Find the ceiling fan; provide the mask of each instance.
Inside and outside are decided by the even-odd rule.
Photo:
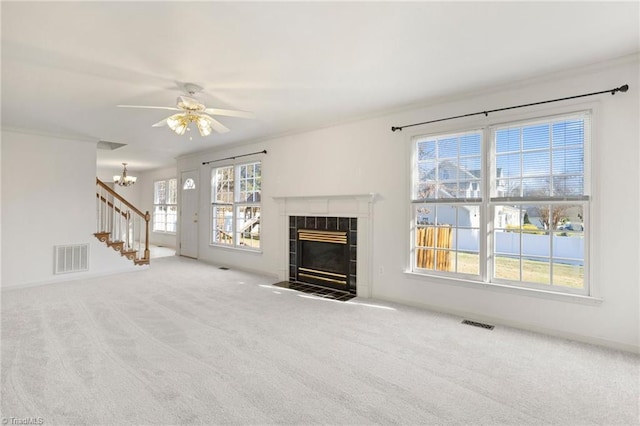
[[[194,122],[202,136],[208,136],[214,130],[219,133],[225,133],[231,130],[211,116],[212,115],[246,118],[255,118],[251,112],[214,108],[208,108],[192,96],[196,93],[201,91],[202,87],[192,83],[185,83],[184,88],[190,96],[181,95],[177,97],[176,107],[154,106],[126,105],[117,105],[118,107],[129,108],[162,109],[180,112],[170,116],[152,125],[152,127],[159,127],[168,125],[170,129],[179,135],[184,135],[185,131],[190,130],[189,125]]]

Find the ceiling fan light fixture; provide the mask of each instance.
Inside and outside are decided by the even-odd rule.
[[[176,114],[166,119],[167,124],[172,131],[179,135],[184,135],[190,121],[187,114]]]
[[[196,123],[201,136],[207,136],[211,134],[213,130],[211,123],[208,116],[203,116],[201,115],[197,117]]]
[[[182,136],[190,130],[190,124],[195,123],[201,136],[203,137],[208,136],[214,132],[221,133],[225,133],[230,131],[230,129],[209,115],[243,118],[255,118],[254,114],[244,111],[223,109],[217,108],[208,108],[197,99],[193,97],[194,94],[201,91],[203,87],[190,83],[183,83],[183,89],[190,95],[182,95],[178,96],[175,107],[155,106],[127,105],[118,105],[118,107],[135,108],[161,109],[175,111],[179,111],[171,116],[160,121],[152,125],[152,127],[161,127],[166,125],[175,133]]]

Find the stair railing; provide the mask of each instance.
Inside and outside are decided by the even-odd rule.
[[[137,264],[148,264],[150,259],[149,240],[149,227],[150,215],[148,211],[143,213],[124,198],[96,177],[97,215],[97,230],[96,237]]]

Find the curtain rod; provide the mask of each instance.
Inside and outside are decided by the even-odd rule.
[[[561,101],[597,95],[606,93],[610,93],[614,96],[616,92],[627,92],[629,88],[628,84],[625,84],[617,88],[596,92],[584,94],[561,98],[537,102],[502,108],[460,115],[428,121],[401,126],[392,126],[390,131],[394,132],[403,130],[404,128],[444,121],[484,114],[486,117],[490,113],[526,107]]]
[[[213,160],[201,163],[203,164],[201,165],[206,165],[214,162],[232,159],[234,160],[237,158],[253,155],[258,154],[267,154],[267,150],[264,150],[260,151],[251,153],[234,156],[220,159]]]

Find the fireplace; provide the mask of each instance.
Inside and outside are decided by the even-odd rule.
[[[347,291],[355,294],[356,286],[357,218],[302,216],[291,216],[289,233],[290,245],[290,270],[289,279],[293,282],[302,282]]]
[[[334,231],[348,231],[349,262],[347,278],[348,290],[359,297],[369,298],[373,295],[372,280],[372,235],[373,207],[377,195],[373,193],[360,194],[281,196],[273,196],[278,205],[280,220],[279,230],[280,246],[279,254],[280,266],[277,277],[282,281],[295,282],[304,277],[298,277],[298,229]]]

